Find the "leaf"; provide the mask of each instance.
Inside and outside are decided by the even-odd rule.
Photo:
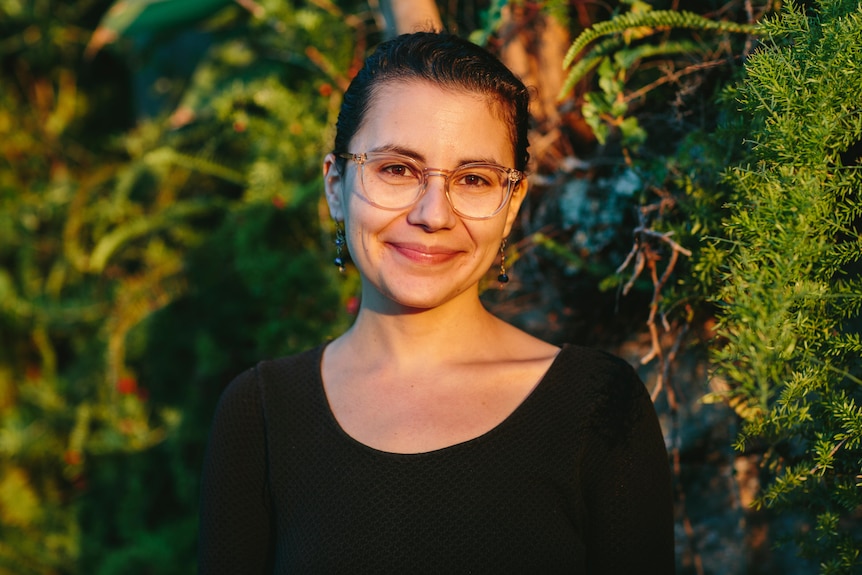
[[[145,32],[160,32],[178,27],[210,16],[231,3],[231,0],[116,0],[104,16],[91,38],[85,52],[88,57],[93,57],[103,46],[115,42],[120,36],[129,36]]]
[[[20,468],[14,467],[4,471],[4,475],[0,483],[0,520],[4,524],[22,527],[28,527],[38,520],[40,513],[39,499],[32,487],[26,473]]]
[[[172,206],[160,213],[125,223],[102,237],[93,250],[90,260],[90,270],[97,273],[103,271],[109,259],[120,247],[133,240],[155,232],[172,225],[183,219],[200,215],[212,210],[214,206],[206,203],[198,203],[186,202]]]

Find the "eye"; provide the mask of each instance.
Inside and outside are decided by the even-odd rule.
[[[414,166],[400,158],[393,158],[389,157],[376,159],[368,163],[367,167],[374,175],[378,179],[391,185],[406,184],[413,184],[419,180],[418,169]]]
[[[409,177],[413,176],[413,173],[408,166],[401,164],[388,164],[381,166],[380,170],[386,174],[395,177]]]
[[[486,179],[481,176],[477,174],[467,174],[463,179],[465,184],[473,186],[482,186],[491,184]]]
[[[500,186],[500,176],[493,169],[481,168],[470,168],[470,169],[458,172],[454,175],[452,184],[460,188],[478,190]]]

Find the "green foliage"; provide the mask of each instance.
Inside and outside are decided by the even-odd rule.
[[[751,38],[740,33],[757,31],[756,27],[734,23],[745,16],[740,5],[735,12],[725,11],[728,21],[716,21],[690,13],[670,15],[638,0],[623,3],[629,11],[614,16],[610,21],[597,23],[578,37],[569,53],[570,78],[579,81],[594,73],[585,84],[580,111],[602,148],[599,154],[622,155],[618,162],[639,179],[639,192],[633,195],[633,210],[638,217],[632,252],[615,274],[602,280],[601,289],[653,290],[649,324],[658,350],[658,328],[672,331],[678,326],[711,317],[713,310],[706,300],[714,294],[716,271],[723,263],[726,246],[703,242],[704,237],[723,236],[724,205],[728,199],[728,186],[721,178],[721,172],[743,152],[737,143],[745,136],[744,128],[716,97],[724,97],[722,87],[740,73],[735,64]],[[729,36],[714,34],[697,39],[686,29],[739,33]]]
[[[619,131],[621,140],[624,146],[631,148],[636,148],[643,144],[647,135],[638,122],[636,117],[627,115],[628,109],[628,104],[623,97],[624,91],[626,68],[620,65],[619,60],[602,57],[598,69],[598,84],[601,92],[590,92],[584,95],[584,104],[582,108],[583,117],[592,130],[597,140],[601,144],[607,143],[611,128],[615,126]]]
[[[231,377],[257,360],[306,348],[342,330],[348,317],[341,311],[347,292],[329,261],[328,232],[321,224],[319,161],[327,147],[345,71],[354,63],[352,20],[336,8],[296,7],[277,2],[261,3],[264,12],[253,16],[236,7],[220,11],[204,34],[208,48],[189,76],[161,77],[155,87],[176,107],[136,122],[129,109],[116,106],[130,78],[115,56],[100,50],[84,61],[95,3],[36,3],[25,11],[13,0],[0,0],[3,70],[0,82],[0,573],[187,573],[194,570],[198,474],[203,446],[215,400]],[[171,50],[171,35],[148,45],[141,36],[133,43],[144,48],[124,56],[141,68],[162,49]]]
[[[139,0],[135,2],[118,1],[113,3],[106,13],[99,27],[99,32],[112,38],[117,36],[130,35],[142,32],[163,30],[178,27],[189,22],[211,16],[215,11],[228,5],[230,0]]]
[[[617,15],[610,20],[599,22],[583,32],[573,43],[564,58],[564,66],[568,67],[583,49],[598,38],[621,33],[628,34],[619,40],[619,45],[632,39],[654,34],[667,29],[687,29],[742,33],[754,33],[758,30],[755,26],[740,24],[732,22],[711,20],[698,14],[686,11],[660,10],[652,10],[648,4],[637,2],[635,10]]]
[[[709,45],[675,37],[668,34],[682,29],[720,33],[755,34],[757,26],[712,19],[688,11],[654,10],[646,2],[632,1],[630,11],[618,13],[609,20],[599,22],[582,32],[573,42],[564,59],[564,67],[569,70],[559,96],[560,100],[569,96],[575,85],[596,69],[598,77],[598,91],[587,91],[581,112],[600,144],[605,144],[611,133],[619,133],[622,146],[636,151],[646,140],[647,133],[631,110],[632,100],[667,82],[677,81],[670,73],[662,79],[654,74],[639,74],[641,85],[633,89],[629,84],[634,73],[643,62],[658,60],[668,64],[675,56],[690,62],[705,59],[711,49]]]
[[[859,573],[862,567],[858,553],[862,540],[851,519],[862,507],[862,368],[860,340],[862,301],[862,239],[860,235],[862,174],[859,146],[862,136],[862,8],[858,1],[822,0],[811,18],[794,2],[787,3],[779,16],[762,23],[768,38],[746,64],[747,76],[734,92],[749,125],[750,159],[726,173],[734,192],[727,224],[726,258],[716,300],[722,308],[718,330],[727,343],[713,352],[717,372],[730,383],[729,400],[746,406],[739,449],[764,443],[768,448],[765,464],[771,476],[757,504],[805,512],[814,528],[797,540],[804,555],[820,560],[822,573]]]
[[[698,59],[716,52],[668,33],[656,39],[655,33],[676,20],[650,14],[649,7],[636,2],[630,15],[611,24],[596,25],[573,44],[572,59],[593,42],[594,46],[579,60],[569,59],[574,82],[595,69],[598,89],[585,95],[583,113],[601,142],[620,141],[628,164],[659,197],[654,202],[643,196],[634,254],[640,256],[627,288],[644,268],[661,275],[654,262],[667,257],[656,238],[666,242],[670,233],[680,245],[693,247],[692,263],[673,273],[673,282],[661,283],[661,299],[654,300],[667,330],[675,312],[687,323],[695,313],[711,312],[704,299],[719,307],[718,343],[712,354],[718,378],[727,381],[728,392],[708,395],[707,400],[725,399],[745,421],[737,448],[764,450],[764,489],[756,504],[804,517],[811,528],[793,539],[801,554],[820,563],[822,573],[860,573],[862,538],[857,522],[862,505],[862,278],[862,240],[860,235],[862,174],[862,7],[858,1],[823,0],[810,15],[794,2],[785,5],[780,15],[758,25],[756,33],[766,39],[746,62],[746,77],[720,93],[720,101],[711,118],[723,126],[715,131],[707,124],[680,136],[654,120],[655,98],[635,111],[630,102],[657,90],[664,79],[642,65],[652,55],[669,70],[677,54]],[[666,141],[664,147],[640,145],[659,135]],[[685,25],[698,28],[696,17]],[[668,83],[675,83],[675,74],[667,74]],[[643,28],[634,25],[657,18]]]

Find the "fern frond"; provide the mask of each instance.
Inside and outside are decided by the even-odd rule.
[[[615,56],[621,68],[628,69],[639,60],[655,56],[666,56],[676,54],[691,54],[698,50],[697,43],[690,41],[674,41],[663,43],[659,45],[645,44],[623,51],[616,51]],[[620,38],[614,37],[604,40],[584,57],[578,60],[570,70],[558,95],[558,99],[562,100],[582,78],[596,67],[606,55],[613,52],[623,42]]]
[[[563,63],[564,69],[569,67],[579,53],[591,43],[601,37],[626,31],[635,28],[652,28],[656,32],[662,30],[675,28],[713,31],[720,32],[751,34],[757,34],[760,30],[760,26],[708,19],[698,14],[686,11],[657,10],[653,11],[634,13],[625,13],[607,21],[600,22],[582,32],[575,40],[567,52]]]
[[[676,54],[696,54],[702,47],[695,42],[686,40],[674,41],[664,42],[658,45],[648,44],[641,45],[628,50],[617,52],[615,55],[618,64],[624,69],[628,69],[634,65],[637,61],[656,56],[668,56]]]
[[[578,81],[579,81],[597,66],[599,65],[603,58],[618,48],[622,43],[621,38],[613,37],[604,40],[598,45],[587,55],[576,63],[569,72],[563,85],[558,95],[558,99],[563,99],[573,88]]]

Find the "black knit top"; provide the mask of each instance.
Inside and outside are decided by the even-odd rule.
[[[474,439],[427,453],[395,454],[376,450],[354,440],[341,429],[328,406],[319,372],[323,346],[295,356],[264,362],[237,377],[222,395],[211,432],[202,479],[199,554],[200,574],[472,573],[477,574],[540,573],[672,573],[674,568],[671,483],[666,451],[653,406],[642,383],[628,364],[606,353],[575,346],[565,346],[539,384],[517,409],[497,427]]]

